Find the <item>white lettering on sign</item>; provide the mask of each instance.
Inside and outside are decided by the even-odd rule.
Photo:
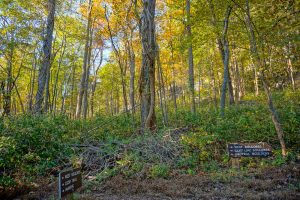
[[[82,180],[81,173],[80,169],[68,169],[70,170],[65,170],[59,173],[59,190],[58,188],[59,194],[59,199],[60,199],[65,196],[72,193],[73,192],[77,189],[82,186]]]
[[[65,185],[68,185],[72,183],[72,182],[73,181],[69,180],[65,182]]]
[[[65,191],[69,191],[74,189],[74,185],[71,185],[65,188]]]
[[[72,172],[72,176],[75,176],[80,174],[80,171],[75,171],[77,172]]]
[[[70,178],[70,174],[66,174],[65,177],[65,179]]]

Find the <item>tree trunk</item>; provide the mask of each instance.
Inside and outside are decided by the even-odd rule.
[[[53,34],[54,24],[55,8],[56,0],[48,0],[48,9],[47,28],[46,35],[43,46],[43,59],[41,68],[39,69],[38,78],[38,87],[35,99],[35,105],[34,112],[37,113],[42,113],[42,106],[44,99],[44,95],[47,78],[47,75],[49,74],[51,65],[51,54],[52,46]]]
[[[172,62],[171,60],[172,66],[172,86],[171,88],[173,89],[172,93],[173,97],[173,101],[175,113],[177,113],[178,106],[177,105],[176,87],[175,77],[175,73],[174,58],[174,51],[172,41],[170,42],[171,52],[171,56]]]
[[[49,111],[50,103],[51,103],[50,100],[50,79],[52,78],[50,68],[48,68],[46,78],[45,92],[44,107],[45,108],[42,108],[45,113],[47,113]]]
[[[142,50],[142,64],[140,77],[139,82],[139,90],[141,101],[141,132],[144,132],[148,130],[154,131],[156,128],[155,105],[155,62],[156,52],[155,29],[155,24],[154,20],[155,14],[155,8],[156,0],[143,0],[143,10],[141,20],[141,28]]]
[[[189,87],[191,102],[191,112],[194,113],[196,112],[195,99],[194,80],[194,64],[193,57],[192,38],[191,26],[190,15],[190,0],[186,0],[186,10],[187,20],[186,24],[187,34],[189,45],[188,51],[189,57],[188,62],[189,60]]]
[[[167,126],[168,124],[168,113],[166,101],[166,95],[165,86],[164,82],[162,69],[161,65],[160,58],[159,46],[157,44],[157,74],[159,87],[159,91],[160,105],[162,111],[163,121],[164,125]]]
[[[87,68],[85,80],[84,87],[83,105],[83,115],[84,119],[86,119],[88,114],[88,101],[89,83],[90,72],[91,62],[92,47],[93,37],[93,32],[91,27],[90,33],[89,44],[87,62]]]
[[[72,66],[72,77],[71,92],[70,107],[70,114],[73,119],[74,117],[76,112],[75,107],[74,95],[75,81],[76,70],[75,61]]]
[[[29,93],[28,108],[28,112],[32,113],[33,111],[33,103],[34,89],[36,76],[37,60],[37,54],[34,50],[34,63],[31,71],[30,78],[30,89]]]
[[[198,65],[199,65],[198,72],[198,107],[200,110],[201,104],[201,85],[204,83],[202,79],[201,80],[201,76],[202,70],[200,62]]]
[[[215,78],[214,73],[213,66],[213,62],[211,59],[210,68],[210,75],[212,83],[213,95],[213,99],[215,108],[217,109],[217,91]]]
[[[92,0],[89,0],[88,17],[88,22],[86,30],[86,39],[83,64],[82,68],[81,81],[80,79],[79,91],[78,93],[76,111],[75,118],[80,118],[82,110],[83,98],[84,93],[85,89],[86,79],[88,71],[88,60],[89,54],[90,34],[91,22],[92,4]]]
[[[129,82],[130,88],[129,92],[130,100],[130,105],[132,110],[132,114],[135,114],[135,55],[132,43],[132,32],[131,30],[131,35],[129,44],[128,51],[130,66],[130,84]]]
[[[235,97],[236,101],[240,101],[242,96],[241,80],[239,66],[237,56],[236,50],[234,47],[233,52],[233,63],[235,75]]]
[[[234,100],[234,94],[233,90],[234,92],[233,85],[231,75],[229,62],[228,63],[228,88],[229,94],[228,92],[229,96],[229,104],[232,105],[233,105],[235,101]],[[227,59],[229,60],[229,58]],[[229,54],[228,55],[229,57]]]
[[[279,141],[281,145],[282,153],[283,157],[287,155],[286,145],[285,145],[283,129],[282,128],[275,108],[273,104],[272,96],[265,78],[264,72],[265,64],[262,63],[257,47],[256,38],[254,33],[253,26],[251,19],[250,11],[249,2],[250,1],[246,0],[246,22],[250,36],[250,41],[251,53],[254,58],[256,66],[257,69],[261,69],[259,74],[263,84],[263,87],[265,91],[268,101],[268,105],[271,117],[276,130]]]
[[[52,111],[55,113],[56,112],[57,100],[58,93],[57,88],[59,76],[60,71],[63,58],[63,57],[65,53],[66,45],[66,40],[65,35],[62,42],[62,50],[58,63],[58,68],[56,74],[53,90],[52,105]]]
[[[223,29],[222,36],[221,36],[217,33],[218,37],[217,40],[218,48],[220,52],[222,58],[224,70],[223,75],[223,81],[221,89],[220,106],[220,111],[222,117],[224,114],[226,98],[227,85],[228,83],[228,88],[230,101],[230,105],[234,103],[233,89],[230,76],[229,67],[229,45],[227,33],[228,31],[229,18],[231,13],[232,7],[228,6],[225,13]],[[217,27],[217,21],[214,10],[214,6],[211,0],[207,0],[210,7],[212,18],[212,24],[216,29]]]
[[[13,73],[12,75],[13,69],[12,71],[13,64],[14,46],[14,40],[12,37],[11,42],[12,42],[8,57],[7,63],[7,67],[6,74],[7,72],[6,85],[4,82],[3,93],[3,116],[8,116],[11,114],[11,110],[12,102],[11,104],[12,98],[13,80]]]
[[[289,77],[293,92],[294,90],[295,92],[295,84],[294,75],[292,61],[290,53],[291,52],[290,47],[291,46],[290,41],[286,48],[287,64]]]
[[[223,117],[225,108],[226,92],[227,84],[229,85],[230,97],[230,102],[232,102],[233,95],[231,94],[232,90],[231,79],[229,79],[230,74],[229,71],[229,44],[227,36],[228,28],[229,18],[231,11],[232,7],[228,6],[226,12],[224,20],[224,27],[222,35],[222,39],[221,44],[219,41],[219,48],[221,48],[221,52],[223,59],[224,72],[223,75],[223,82],[221,92],[221,98],[220,102],[221,114]],[[223,49],[223,54],[222,52]]]
[[[95,94],[97,83],[97,75],[101,65],[102,65],[103,59],[103,47],[101,47],[99,51],[100,51],[100,60],[98,65],[96,69],[94,67],[94,74],[93,81],[91,87],[91,97],[90,101],[91,107],[90,105],[91,109],[91,115],[93,118],[94,114],[94,100]],[[95,60],[93,63],[93,66],[95,66]]]

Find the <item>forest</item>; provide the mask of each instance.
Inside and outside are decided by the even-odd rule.
[[[67,199],[300,199],[300,1],[296,0],[27,0],[0,0],[0,199],[58,199],[58,176],[63,169],[79,168],[82,174],[82,187],[69,195]],[[267,156],[231,156],[228,144],[266,144],[272,153]]]

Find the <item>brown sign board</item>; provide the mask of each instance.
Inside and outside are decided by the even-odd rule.
[[[229,156],[234,158],[247,157],[268,157],[272,155],[272,148],[269,144],[262,142],[260,143],[234,143],[228,144],[228,148]]]
[[[72,193],[77,189],[82,186],[82,177],[81,173],[80,168],[75,168],[77,169],[68,169],[64,170],[59,173],[59,191],[58,189],[59,195],[59,199],[60,199],[65,196]]]

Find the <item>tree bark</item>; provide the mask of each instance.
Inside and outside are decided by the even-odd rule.
[[[139,92],[141,100],[141,131],[142,133],[148,130],[154,131],[156,128],[155,105],[155,62],[156,52],[155,29],[155,23],[154,21],[156,0],[143,0],[143,10],[141,18],[141,36],[142,42],[142,64],[139,82]]]
[[[171,40],[170,44],[171,50],[171,56],[172,62],[171,60],[172,66],[172,89],[173,101],[175,113],[177,113],[178,106],[177,105],[176,87],[175,77],[175,73],[174,58],[174,50],[173,45]]]
[[[52,44],[53,36],[54,22],[55,10],[56,0],[48,0],[48,10],[47,27],[47,31],[43,46],[43,59],[41,68],[39,69],[38,78],[38,87],[35,99],[35,106],[34,110],[35,114],[42,113],[42,106],[44,99],[44,95],[47,76],[48,72],[50,71],[51,63],[51,56]]]
[[[189,58],[188,57],[189,65],[189,87],[191,102],[191,112],[194,113],[196,112],[195,99],[194,79],[194,65],[193,56],[192,37],[191,27],[190,12],[190,0],[186,0],[186,8],[187,22],[186,27],[189,46],[188,50]]]
[[[217,40],[218,48],[220,52],[222,58],[224,70],[223,77],[223,81],[221,89],[220,106],[220,110],[221,116],[223,116],[225,111],[226,93],[227,89],[227,85],[228,85],[229,97],[230,104],[233,104],[234,102],[233,88],[232,86],[230,74],[229,69],[229,45],[227,33],[228,32],[229,18],[231,13],[232,7],[228,6],[226,10],[225,16],[224,19],[223,31],[221,37],[218,32],[217,35]],[[208,3],[211,11],[212,19],[212,24],[216,29],[217,27],[217,21],[214,10],[214,6],[211,0],[207,0]]]
[[[213,62],[211,59],[210,67],[209,72],[210,70],[210,75],[212,84],[213,94],[213,99],[215,108],[217,109],[217,92],[216,83],[213,67]]]
[[[14,39],[12,35],[11,42],[12,43],[10,48],[7,63],[7,67],[6,74],[7,72],[6,85],[3,81],[3,116],[8,116],[11,114],[11,110],[12,102],[11,104],[12,98],[13,81],[12,66],[13,68],[12,62],[13,64],[14,48]]]
[[[91,97],[90,101],[91,107],[90,105],[91,109],[91,115],[93,118],[94,114],[94,100],[95,94],[97,83],[97,78],[98,72],[103,61],[103,47],[100,47],[100,58],[99,63],[97,67],[93,69],[94,73],[93,81],[91,87]],[[93,66],[95,66],[95,62],[93,62]]]
[[[223,77],[223,82],[221,92],[221,98],[220,102],[221,116],[225,115],[224,114],[225,109],[226,91],[227,86],[228,82],[229,82],[229,86],[231,85],[229,81],[229,78],[230,75],[229,70],[229,44],[227,36],[228,28],[229,18],[232,8],[233,7],[228,6],[226,12],[224,20],[224,26],[222,35],[222,39],[221,43],[222,44],[219,43],[219,49],[220,47],[221,48],[221,54],[222,53],[224,70]],[[232,97],[231,96],[230,101],[232,101]],[[220,46],[220,45],[223,44],[222,45],[221,47]],[[223,54],[222,51],[222,49],[223,50]],[[231,90],[232,92],[232,87]]]
[[[93,32],[91,27],[90,34],[89,42],[88,55],[86,76],[85,79],[84,88],[83,105],[83,115],[84,119],[86,119],[88,114],[88,102],[89,84],[90,71],[91,63],[92,46],[93,38]]]
[[[166,95],[165,86],[164,82],[162,69],[160,59],[160,54],[159,47],[157,44],[157,71],[158,83],[159,91],[160,105],[162,111],[163,121],[164,125],[167,126],[168,124],[168,113],[166,101]]]
[[[132,36],[131,39],[129,47],[129,54],[130,70],[130,89],[129,93],[130,97],[130,103],[133,115],[135,112],[135,80],[135,55],[132,44]]]
[[[227,69],[228,75],[228,84],[229,104],[232,105],[233,105],[235,101],[234,100],[233,84],[232,81],[229,62],[228,60],[228,70]],[[230,56],[229,54],[228,52],[228,56]],[[229,61],[230,59],[228,58]],[[227,48],[229,49],[229,47]],[[227,51],[229,52],[229,50]]]
[[[85,47],[83,64],[82,68],[81,81],[80,79],[79,91],[78,93],[76,111],[75,118],[80,118],[82,110],[83,99],[83,95],[84,95],[86,81],[87,73],[89,73],[87,67],[88,69],[88,63],[90,38],[91,19],[92,7],[92,0],[89,0],[88,5],[89,3],[88,14],[88,22],[86,30]]]
[[[233,62],[235,77],[235,97],[236,101],[240,101],[242,97],[242,89],[241,82],[240,71],[237,57],[236,48],[233,48]]]
[[[32,69],[30,75],[30,85],[28,105],[28,112],[32,113],[33,111],[33,103],[34,89],[36,76],[37,60],[37,54],[34,49],[34,61],[33,61],[34,63],[32,67]]]
[[[53,91],[52,104],[51,108],[52,106],[52,110],[55,114],[56,113],[57,99],[58,94],[57,87],[58,83],[59,75],[61,68],[61,66],[64,54],[65,54],[66,44],[66,40],[65,35],[62,42],[62,50],[58,63],[58,68],[57,70],[55,79],[54,84]]]
[[[286,48],[287,64],[289,77],[293,92],[294,90],[295,92],[295,84],[293,68],[291,56],[290,54],[291,50],[289,49],[291,49],[290,45],[291,47],[290,41]]]

